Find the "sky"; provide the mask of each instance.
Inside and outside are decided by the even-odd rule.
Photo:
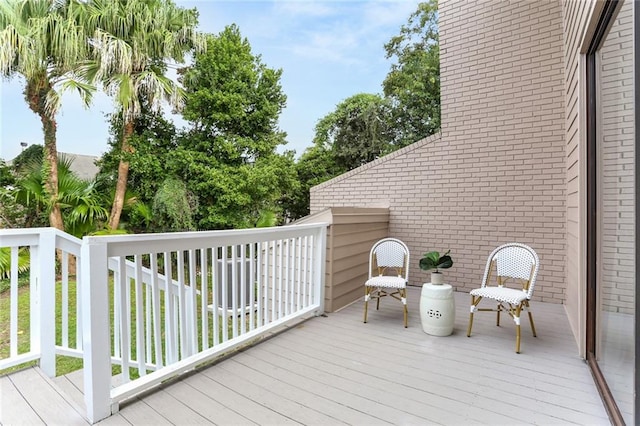
[[[416,9],[420,0],[264,0],[260,1],[238,0],[233,1],[202,0],[198,1],[175,1],[178,5],[189,8],[197,8],[199,12],[199,31],[216,34],[232,23],[237,24],[243,37],[248,39],[254,55],[260,55],[263,63],[269,68],[282,69],[281,85],[288,101],[280,116],[279,128],[287,133],[287,144],[278,150],[295,150],[297,157],[311,145],[317,121],[334,110],[338,103],[357,93],[382,93],[382,83],[392,64],[391,60],[385,58],[384,44],[399,33],[400,27]],[[70,93],[63,98],[63,107],[58,115],[57,147],[62,152],[99,156],[107,150],[109,135],[105,114],[113,112],[113,100],[98,92],[89,110],[85,109],[77,95]],[[18,77],[0,82],[0,159],[9,160],[21,152],[21,141],[30,144],[43,144],[42,128],[38,117],[30,111],[23,97],[24,80]],[[179,128],[185,124],[178,116],[173,120]]]

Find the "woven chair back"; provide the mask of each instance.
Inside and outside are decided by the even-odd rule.
[[[381,274],[385,271],[394,270],[397,275],[404,275],[406,280],[408,278],[409,250],[405,243],[397,239],[391,238],[386,238],[377,242],[372,248],[370,254],[370,278],[372,273],[377,266],[378,274]]]
[[[527,294],[527,298],[531,298],[534,288],[539,266],[539,258],[535,251],[530,247],[526,245],[518,243],[509,243],[498,247],[493,251],[489,257],[482,284],[484,288],[491,279],[496,279],[500,285],[509,279],[517,279],[524,283],[523,289]]]

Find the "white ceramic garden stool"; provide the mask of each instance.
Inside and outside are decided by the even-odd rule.
[[[423,331],[428,334],[436,336],[447,336],[452,334],[454,325],[455,315],[455,305],[452,286],[448,284],[435,285],[430,283],[424,283],[422,289],[420,303],[420,315]]]

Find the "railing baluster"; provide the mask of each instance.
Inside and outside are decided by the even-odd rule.
[[[69,347],[69,288],[68,253],[63,251],[62,257],[61,296],[61,312],[62,342],[62,346],[66,348]]]
[[[272,267],[270,283],[271,291],[271,308],[270,323],[276,319],[276,295],[277,273],[277,266],[276,247],[277,241],[272,241]]]
[[[158,253],[150,253],[151,281],[151,289],[152,293],[151,297],[152,301],[153,326],[154,349],[156,370],[162,368],[164,364],[163,359],[162,344],[161,315],[160,288],[158,274]],[[165,299],[168,293],[165,290]]]
[[[301,308],[301,300],[302,300],[301,296],[302,286],[300,285],[302,280],[302,267],[301,269],[302,261],[302,238],[298,237],[296,239],[296,246],[298,249],[298,256],[296,260],[297,263],[296,268],[296,275],[297,273],[296,282],[296,311]]]
[[[197,264],[196,257],[196,253],[194,249],[189,249],[189,289],[188,311],[188,331],[190,351],[190,355],[198,352],[198,332],[197,309],[197,277],[196,268]]]
[[[228,296],[227,291],[228,287],[227,283],[228,279],[228,270],[227,266],[228,262],[227,255],[227,246],[221,246],[221,260],[220,264],[221,272],[221,279],[219,284],[221,291],[221,304],[218,306],[221,306],[222,320],[221,324],[222,328],[222,341],[225,342],[228,340],[228,319],[227,315],[228,301]]]
[[[200,251],[201,257],[201,305],[201,329],[202,339],[201,348],[204,350],[209,348],[208,307],[208,293],[209,289],[208,282],[208,257],[207,255],[208,249],[203,247]]]
[[[302,284],[302,299],[303,307],[307,306],[308,281],[308,269],[307,271],[308,263],[308,237],[304,236],[301,242],[303,246],[302,264],[302,275],[303,279]]]
[[[246,316],[249,311],[247,309],[247,291],[246,287],[248,278],[246,272],[247,266],[246,249],[246,245],[239,246],[240,250],[240,305],[239,309],[240,313],[240,334],[244,334],[246,331]]]
[[[218,307],[221,306],[219,289],[220,283],[219,277],[221,276],[219,266],[219,247],[212,247],[211,251],[212,287],[212,299],[211,304],[213,336],[213,346],[217,346],[220,342],[219,323],[219,313]]]
[[[265,270],[263,265],[263,261],[269,257],[263,254],[265,253],[265,244],[261,242],[257,244],[257,265],[256,263],[257,271],[256,284],[257,293],[256,297],[257,301],[257,317],[256,326],[260,328],[263,324],[264,312],[264,304],[265,306],[264,297],[264,284]]]
[[[145,313],[145,363],[153,363],[152,350],[152,341],[153,337],[152,330],[152,324],[151,297],[151,282],[143,282],[145,309],[144,313]]]
[[[165,299],[165,319],[166,335],[165,339],[167,364],[171,364],[177,362],[178,358],[177,340],[176,336],[175,317],[175,306],[173,278],[171,252],[164,252],[164,274],[166,286]]]
[[[113,356],[117,358],[122,358],[123,356],[121,348],[121,338],[122,320],[119,309],[122,292],[121,286],[119,285],[120,281],[120,269],[119,266],[113,272],[113,290],[113,330],[114,335],[113,340]],[[115,258],[117,262],[121,259]]]
[[[116,284],[120,287],[119,314],[121,321],[121,354],[123,383],[130,382],[130,374],[129,370],[131,355],[130,328],[130,300],[129,279],[126,272],[126,257],[122,256],[119,259],[119,282]]]
[[[141,262],[141,255],[134,255],[134,262],[135,267],[134,278],[135,306],[136,334],[135,338],[136,344],[136,355],[135,359],[137,360],[139,374],[142,376],[146,375],[145,358],[145,332],[144,323],[145,325],[144,311],[143,290]]]
[[[288,245],[287,268],[287,296],[288,294],[287,301],[288,299],[287,308],[287,315],[295,312],[294,302],[295,298],[294,277],[294,270],[293,266],[295,262],[295,239],[288,239]]]
[[[283,267],[281,280],[283,284],[282,294],[283,312],[284,316],[288,315],[290,311],[289,306],[289,263],[290,247],[289,245],[290,239],[282,240],[284,256],[281,261],[283,263]]]
[[[186,287],[185,278],[184,251],[177,251],[178,297],[178,304],[179,330],[180,352],[179,359],[183,359],[190,355],[189,350],[187,330],[186,308],[185,293]]]
[[[14,357],[18,355],[18,255],[19,247],[11,247],[11,263],[10,294],[10,357]]]
[[[237,319],[238,311],[238,302],[237,298],[238,294],[238,275],[237,271],[238,267],[237,260],[237,250],[238,246],[232,246],[231,261],[230,265],[231,267],[231,297],[232,301],[231,306],[232,335],[233,339],[238,336],[238,323]]]
[[[255,263],[256,261],[255,244],[253,243],[248,244],[249,248],[249,257],[250,261],[249,266],[249,304],[250,308],[249,313],[249,331],[253,330],[255,327],[255,320],[256,312],[260,313],[254,309],[255,302],[256,298],[255,291],[256,282],[255,281],[256,276]]]

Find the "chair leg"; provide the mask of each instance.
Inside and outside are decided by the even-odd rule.
[[[470,314],[468,328],[467,333],[467,337],[470,337],[472,329],[472,327],[474,316],[474,312],[477,306],[482,298],[481,296],[475,297],[476,296],[471,296]]]
[[[404,327],[407,328],[408,326],[408,312],[406,296],[406,289],[400,289],[399,291],[402,303],[403,303],[404,315]]]
[[[522,304],[519,304],[515,311],[514,317],[514,321],[516,325],[516,353],[520,353],[521,332],[520,317],[521,310],[522,308]]]
[[[377,298],[376,305],[376,310],[379,310],[379,306],[381,297],[380,297],[381,295],[379,291],[378,295],[379,297]]]
[[[498,304],[496,310],[496,326],[500,326],[500,315],[502,307],[502,305],[500,304]]]
[[[370,297],[370,293],[371,291],[370,287],[365,287],[365,295],[364,314],[364,323],[368,322],[367,321],[368,306],[368,302]]]
[[[526,306],[529,319],[532,331],[534,337],[537,337],[536,331],[534,323],[532,314],[530,310],[530,306],[528,301],[524,301],[525,306]]]

